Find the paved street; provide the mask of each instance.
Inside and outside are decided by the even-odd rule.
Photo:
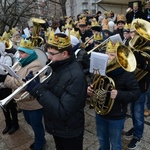
[[[2,135],[1,132],[4,128],[5,126],[3,114],[1,108],[0,110],[0,150],[29,150],[29,145],[33,143],[33,133],[30,127],[24,120],[22,113],[19,113],[19,121],[20,127],[18,131],[11,135],[5,134],[7,135]],[[96,135],[95,120],[95,113],[93,109],[89,109],[89,105],[87,104],[85,108],[86,121],[85,125],[84,144],[84,150],[98,150],[99,146],[98,140]],[[150,117],[146,117],[148,118],[145,118],[145,125],[144,136],[141,143],[139,148],[136,150],[150,150],[150,138],[149,140],[150,132]],[[52,136],[46,133],[47,144],[45,146],[45,150],[55,150],[55,147]],[[128,117],[127,118],[125,124],[124,131],[127,131],[132,125],[130,116]],[[123,150],[127,150],[127,145],[129,141],[128,141],[123,138]],[[129,111],[128,114],[130,114]]]

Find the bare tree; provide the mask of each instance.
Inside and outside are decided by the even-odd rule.
[[[67,0],[47,0],[49,1],[56,4],[60,5],[62,12],[63,16],[66,16],[66,4]]]
[[[38,16],[37,15],[37,14],[34,10],[39,7],[37,3],[39,1],[35,0],[1,0],[0,3],[0,16],[1,14],[0,23],[0,33],[2,34],[4,31],[6,26],[8,26],[10,30],[13,26],[14,27],[19,24],[21,25],[25,24],[30,17]]]

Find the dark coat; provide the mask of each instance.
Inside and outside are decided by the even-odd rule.
[[[132,22],[134,17],[134,13],[135,15],[135,19],[139,18],[142,19],[146,19],[146,17],[144,13],[142,11],[138,10],[135,14],[133,11],[129,13],[126,14],[126,19],[128,24]]]
[[[139,98],[140,94],[140,91],[139,86],[134,75],[134,73],[128,72],[127,72],[121,68],[114,70],[107,74],[107,76],[112,78],[114,81],[115,85],[115,89],[117,89],[118,93],[116,98],[115,98],[113,106],[110,112],[102,117],[106,118],[107,119],[117,120],[118,119],[122,119],[126,117],[127,107],[128,103],[133,102],[131,101],[135,101]]]
[[[51,77],[44,83],[39,86],[34,88],[31,92],[31,96],[32,95],[38,99],[39,103],[43,106],[44,110],[44,115],[45,127],[47,131],[48,132],[53,135],[66,138],[75,137],[80,135],[84,130],[84,109],[86,98],[86,93],[87,85],[84,73],[81,69],[74,56],[71,56],[71,57],[65,60],[53,63],[51,65],[53,72]]]
[[[144,55],[146,55],[147,54],[146,58],[145,56],[143,56],[142,51],[138,52],[135,51],[134,53],[136,58],[137,64],[137,68],[141,70],[139,72],[141,73],[137,73],[135,74],[137,78],[140,88],[141,92],[143,93],[147,91],[149,87],[150,81],[150,61],[149,57],[150,53],[149,48],[148,50],[144,50]],[[148,45],[147,45],[145,46],[150,46]],[[147,44],[149,44],[148,42]],[[139,74],[141,75],[138,75]]]

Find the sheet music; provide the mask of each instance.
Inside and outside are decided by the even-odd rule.
[[[102,76],[105,76],[106,74],[106,70],[108,59],[108,55],[106,54],[101,53],[97,52],[93,52],[91,53],[90,64],[90,73],[94,73],[95,70],[98,70]]]
[[[31,36],[28,28],[26,28],[23,30],[26,36],[26,38],[29,38]]]
[[[20,78],[15,72],[12,68],[5,64],[1,64],[4,69],[12,76],[18,79]]]
[[[123,44],[123,42],[121,38],[120,34],[116,34],[114,35],[109,37],[109,38],[112,42],[113,43],[119,42],[119,43]]]

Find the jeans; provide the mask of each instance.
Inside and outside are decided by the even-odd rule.
[[[23,110],[23,112],[26,122],[32,127],[34,134],[34,149],[37,150],[42,150],[43,147],[46,141],[45,138],[45,132],[44,127],[42,121],[43,113],[43,109],[39,109],[37,110]]]
[[[149,111],[150,109],[150,84],[149,87],[146,93],[145,92],[146,98],[146,106]]]
[[[133,135],[133,136],[139,140],[142,138],[144,129],[144,113],[145,97],[145,93],[141,93],[141,94],[138,100],[134,102],[131,102],[130,108],[131,110],[131,114],[133,125],[133,130],[134,128]]]
[[[112,150],[122,150],[122,132],[124,125],[125,119],[117,120],[110,120],[102,118],[100,115],[96,114],[96,126],[98,138],[100,145],[100,146],[99,150],[110,150],[110,146]]]

